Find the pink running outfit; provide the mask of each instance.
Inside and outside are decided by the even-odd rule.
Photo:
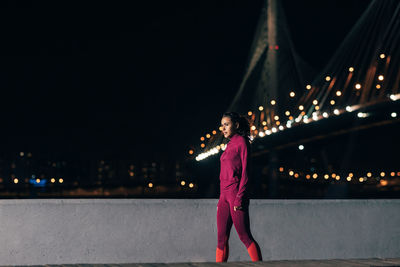
[[[248,144],[244,137],[236,133],[231,138],[220,158],[221,165],[220,174],[220,196],[217,207],[217,220],[218,238],[217,253],[224,251],[224,261],[227,261],[228,247],[228,243],[230,231],[233,223],[240,239],[248,250],[254,241],[250,231],[249,215],[248,211],[249,201],[248,196],[246,196],[246,188],[248,180],[248,171],[247,167],[248,153]],[[234,211],[234,206],[241,206],[243,210],[238,210]]]

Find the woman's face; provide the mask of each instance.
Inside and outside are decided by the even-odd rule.
[[[237,122],[234,126],[230,118],[231,117],[223,117],[221,121],[222,131],[225,138],[231,138],[236,132],[236,130],[238,127],[239,126]]]

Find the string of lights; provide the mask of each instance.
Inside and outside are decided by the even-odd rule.
[[[297,170],[293,168],[290,168],[281,166],[278,170],[281,175],[290,177],[294,179],[316,180],[337,181],[344,181],[356,183],[364,183],[368,181],[375,183],[378,183],[382,185],[387,185],[388,181],[387,179],[391,178],[400,177],[400,171],[393,171],[389,172],[381,171],[359,171],[361,170],[353,171],[344,171],[318,172],[313,172],[301,170]]]

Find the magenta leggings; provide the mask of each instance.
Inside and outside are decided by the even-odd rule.
[[[248,248],[254,240],[252,237],[250,230],[249,215],[248,209],[249,203],[248,199],[244,200],[242,204],[243,209],[241,210],[234,211],[234,202],[236,194],[236,190],[231,190],[229,191],[221,191],[221,192],[217,207],[217,221],[218,239],[218,243],[217,247],[222,250],[223,250],[229,239],[231,228],[233,223],[240,239],[244,244]]]

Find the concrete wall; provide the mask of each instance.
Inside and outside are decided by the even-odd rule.
[[[0,265],[18,265],[82,263],[114,263],[214,261],[216,242],[216,199],[195,200],[151,199],[40,199],[38,200],[0,200]],[[252,233],[260,245],[265,260],[394,257],[400,257],[400,200],[251,200],[250,210]],[[230,242],[230,261],[249,261],[249,256],[233,227]]]

